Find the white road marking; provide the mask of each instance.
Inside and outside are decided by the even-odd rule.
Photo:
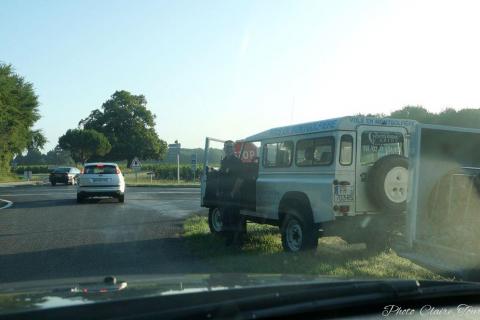
[[[47,193],[29,194],[4,194],[0,196],[10,197],[27,196],[38,196],[55,195],[64,195],[66,194],[71,195],[76,193],[72,192],[70,193]]]
[[[42,193],[38,193],[32,194],[34,193],[28,194],[4,194],[0,196],[11,197],[28,196],[32,196],[61,195],[69,195],[76,194],[76,191],[72,191],[70,192],[62,192]],[[141,192],[131,192],[131,193],[127,191],[127,194],[197,194],[201,193],[199,191],[183,192],[168,191],[148,192],[149,191]]]
[[[5,206],[1,207],[0,208],[0,209],[4,209],[8,208],[13,205],[13,202],[8,200],[2,199],[0,199],[2,201],[7,203]]]
[[[141,193],[150,194],[170,194],[174,193],[183,194],[197,194],[201,192],[199,191],[180,191],[182,192],[174,191],[141,191],[137,192],[130,192],[133,194]]]

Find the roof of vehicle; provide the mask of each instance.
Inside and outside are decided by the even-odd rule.
[[[89,166],[103,165],[118,166],[116,163],[108,162],[94,162],[92,163],[86,163],[85,162],[84,167]]]
[[[258,141],[262,140],[288,136],[314,133],[338,130],[355,130],[356,127],[360,125],[394,126],[412,127],[418,122],[414,120],[383,118],[359,116],[347,116],[338,118],[304,123],[281,127],[273,128],[245,138],[243,141]]]

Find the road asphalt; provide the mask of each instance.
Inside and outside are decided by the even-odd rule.
[[[127,187],[125,204],[121,204],[115,199],[93,199],[81,204],[77,204],[75,186],[27,186],[5,187],[0,189],[0,198],[14,203],[6,209],[0,209],[0,283],[8,282],[71,277],[100,276],[122,274],[161,274],[184,273],[207,273],[212,271],[211,267],[199,261],[185,246],[181,237],[184,219],[193,214],[206,214],[206,210],[199,206],[200,189],[196,188],[167,188]],[[0,208],[4,207],[6,202],[0,201]]]

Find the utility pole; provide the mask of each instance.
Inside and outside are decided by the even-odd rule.
[[[177,153],[177,184],[180,184],[180,165],[179,161],[180,147],[178,140],[175,140],[175,144],[178,146]]]

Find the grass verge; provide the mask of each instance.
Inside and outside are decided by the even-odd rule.
[[[0,175],[0,183],[15,182],[21,181],[17,176],[12,174],[13,175]]]
[[[291,254],[283,252],[278,228],[270,226],[255,224],[248,224],[247,238],[242,248],[226,247],[221,237],[212,235],[209,231],[207,217],[194,216],[186,220],[184,227],[184,236],[187,246],[192,253],[214,267],[217,272],[237,273],[285,273],[308,274],[346,278],[362,278],[369,279],[373,278],[428,279],[443,279],[442,277],[399,256],[392,250],[386,253],[374,254],[367,252],[362,244],[354,245],[349,245],[339,238],[333,237],[321,238],[317,252]]]
[[[125,176],[125,182],[127,186],[146,187],[173,187],[171,188],[180,187],[184,188],[189,187],[199,187],[200,185],[199,183],[195,183],[191,181],[185,181],[181,180],[180,183],[170,180],[150,180],[150,178],[141,178],[135,179],[135,177],[131,177]]]

